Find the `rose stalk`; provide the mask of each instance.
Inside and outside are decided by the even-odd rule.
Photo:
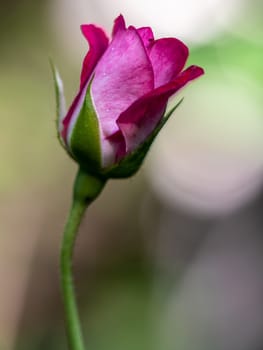
[[[75,181],[72,205],[63,237],[61,252],[61,285],[65,311],[66,328],[70,350],[84,350],[72,277],[72,260],[74,245],[79,225],[86,208],[99,194],[108,179],[129,177],[139,169],[154,139],[181,101],[166,114],[166,109],[169,98],[175,94],[188,83],[204,73],[203,69],[197,66],[191,66],[183,70],[189,53],[187,48],[180,40],[173,38],[164,38],[156,40],[150,27],[136,28],[132,26],[126,27],[124,19],[121,15],[114,22],[111,40],[102,29],[92,24],[81,26],[82,33],[89,43],[89,50],[84,59],[81,73],[79,90],[68,111],[66,111],[62,82],[56,68],[52,65],[55,83],[57,106],[57,127],[59,140],[67,152],[79,165],[79,170]]]

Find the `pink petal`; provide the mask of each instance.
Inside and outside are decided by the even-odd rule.
[[[88,86],[88,80],[85,85],[80,89],[77,95],[74,99],[65,117],[62,122],[62,127],[61,136],[63,139],[66,145],[69,145],[68,141],[70,137],[70,131],[71,127],[74,123],[79,113],[84,102],[85,97],[87,88]]]
[[[140,37],[134,28],[130,27],[124,31],[118,31],[96,67],[94,78],[92,82],[91,91],[93,101],[99,120],[103,134],[106,138],[115,133],[118,129],[116,121],[120,114],[128,108],[133,102],[153,89],[153,70]]]
[[[121,131],[119,129],[118,131],[109,137],[106,141],[106,146],[108,141],[108,146],[110,145],[114,152],[114,159],[112,159],[110,163],[116,163],[125,156],[126,152],[126,146],[124,137]]]
[[[89,25],[82,25],[81,28],[83,34],[88,41],[90,47],[88,52],[84,59],[82,69],[80,83],[80,89],[63,120],[63,128],[61,132],[61,135],[65,143],[67,144],[68,132],[69,125],[72,124],[72,120],[80,109],[84,99],[85,94],[88,81],[98,61],[108,46],[109,41],[106,35],[102,29],[91,24]]]
[[[112,33],[112,37],[114,37],[120,29],[121,30],[125,30],[126,28],[124,17],[121,15],[120,15],[115,19],[113,28]]]
[[[154,43],[154,36],[151,28],[149,27],[144,27],[137,29],[137,30],[143,42],[145,48],[148,53]]]
[[[124,112],[120,116],[117,121],[117,123],[124,137],[126,144],[126,152],[129,153],[138,147],[152,132],[161,120],[169,98],[175,93],[189,82],[195,79],[204,73],[202,68],[195,66],[191,66],[177,76],[175,80],[150,92],[136,101]]]
[[[108,46],[109,40],[105,33],[102,29],[95,26],[95,25],[90,24],[88,25],[82,25],[81,30],[83,34],[89,43],[89,50],[87,54],[84,59],[82,69],[80,83],[81,88],[89,78],[97,63],[107,48]]]
[[[150,55],[149,56],[153,66],[155,83],[154,86],[156,88],[165,84],[171,81],[180,73],[184,66],[187,59],[189,53],[187,48],[180,40],[173,38],[163,38],[165,39],[160,39],[154,42],[150,51]]]

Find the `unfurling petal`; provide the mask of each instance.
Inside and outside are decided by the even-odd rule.
[[[149,56],[153,67],[154,73],[154,81],[155,79],[154,87],[157,88],[170,82],[180,73],[184,66],[186,62],[188,55],[188,49],[180,40],[173,38],[163,38],[165,39],[160,39],[154,42],[151,48]]]
[[[92,72],[102,55],[108,47],[109,40],[104,31],[100,28],[94,25],[90,24],[88,25],[82,25],[81,30],[83,34],[87,40],[89,44],[89,50],[87,54],[84,59],[82,69],[80,83],[80,88],[82,88],[90,77]]]
[[[84,59],[81,74],[80,85],[80,89],[77,95],[73,101],[67,113],[64,117],[62,125],[61,136],[66,145],[70,136],[69,133],[70,125],[73,125],[81,109],[85,96],[89,80],[94,69],[100,58],[107,48],[109,40],[106,35],[102,29],[92,24],[88,25],[82,25],[81,28],[83,34],[88,41],[90,47],[88,52]]]
[[[177,76],[175,80],[167,84],[152,91],[135,102],[124,112],[120,116],[117,121],[117,123],[125,139],[126,145],[126,152],[131,152],[141,143],[146,139],[159,123],[164,113],[169,98],[189,82],[202,75],[204,72],[202,68],[195,66],[191,66]]]

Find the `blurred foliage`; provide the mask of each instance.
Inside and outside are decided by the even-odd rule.
[[[205,66],[208,73],[214,70],[219,72],[223,66],[227,66],[229,69],[238,70],[242,73],[248,74],[262,85],[263,77],[263,68],[261,63],[263,56],[263,42],[261,46],[260,44],[229,33],[224,33],[226,34],[218,38],[211,43],[201,47],[197,47],[191,51],[191,55],[189,61],[189,63],[201,64]]]

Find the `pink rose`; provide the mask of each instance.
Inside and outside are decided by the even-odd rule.
[[[115,20],[111,41],[103,30],[92,24],[82,25],[81,30],[89,44],[89,50],[84,60],[81,74],[79,91],[67,113],[63,115],[63,97],[62,84],[57,72],[55,70],[56,85],[59,108],[58,131],[62,143],[71,156],[82,166],[95,173],[109,176],[129,176],[137,170],[149,148],[152,141],[166,120],[165,113],[168,99],[189,82],[195,79],[204,73],[202,68],[193,65],[183,70],[189,53],[187,48],[180,40],[173,38],[162,38],[155,41],[151,27],[136,28],[132,26],[126,27],[124,19],[121,15]]]

